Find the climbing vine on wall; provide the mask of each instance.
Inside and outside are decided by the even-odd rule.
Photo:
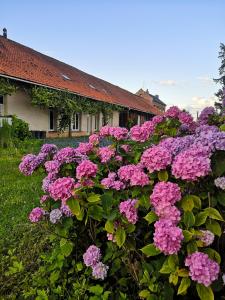
[[[107,123],[108,119],[112,116],[113,111],[120,111],[122,108],[116,105],[103,102],[99,101],[95,101],[88,98],[73,94],[66,91],[60,91],[48,88],[36,86],[29,90],[29,93],[32,100],[32,104],[39,107],[53,109],[55,110],[58,116],[59,120],[59,130],[63,130],[70,126],[70,121],[73,114],[82,112],[94,115],[101,112],[103,115],[103,123]]]
[[[0,95],[10,95],[17,91],[15,90],[17,89],[15,85],[8,79],[4,78],[0,78]]]

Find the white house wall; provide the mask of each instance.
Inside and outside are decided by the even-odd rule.
[[[31,101],[29,96],[24,92],[20,90],[17,91],[17,92],[11,95],[6,96],[6,101],[5,105],[6,105],[5,113],[8,115],[15,115],[19,118],[24,120],[25,121],[29,124],[29,129],[35,131],[48,131],[49,129],[49,113],[47,109],[41,109],[32,105],[31,106]]]

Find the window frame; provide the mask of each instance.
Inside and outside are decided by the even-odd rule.
[[[81,114],[79,113],[74,113],[71,119],[71,125],[70,127],[71,131],[75,132],[79,132],[80,131],[81,123]],[[72,125],[76,125],[74,126]],[[76,126],[77,125],[77,128]]]
[[[0,95],[0,100],[2,99],[2,104],[1,101],[0,102],[0,108],[1,106],[0,112],[0,116],[4,116],[4,95]]]
[[[49,131],[55,131],[55,123],[54,116],[55,118],[54,114],[54,110],[53,109],[49,109]],[[52,127],[51,129],[51,122],[53,126]],[[51,119],[51,115],[52,117],[52,122]]]

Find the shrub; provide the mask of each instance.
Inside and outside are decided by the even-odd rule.
[[[207,125],[209,117],[212,123],[210,109],[202,113],[198,122],[194,122],[191,116],[186,112],[181,111],[176,107],[172,107],[162,116],[157,116],[140,126],[136,126],[128,132],[120,128],[104,127],[99,131],[99,138],[90,137],[90,143],[77,148],[67,147],[56,152],[54,145],[44,145],[38,155],[29,155],[24,157],[19,170],[26,175],[30,175],[38,168],[45,168],[47,173],[42,186],[45,193],[40,200],[40,207],[32,210],[29,217],[32,223],[39,222],[52,225],[55,230],[51,235],[50,241],[54,250],[42,255],[43,264],[33,276],[32,280],[33,284],[29,291],[24,292],[25,298],[36,295],[38,299],[128,299],[166,300],[179,298],[208,300],[214,298],[214,293],[222,293],[222,271],[224,267],[218,248],[223,230],[225,197],[225,133],[216,126]],[[107,138],[112,142],[109,146],[101,148],[98,143],[101,138]]]
[[[13,137],[23,141],[31,137],[31,134],[29,130],[29,125],[25,121],[20,119],[15,116],[13,116],[12,119],[12,127]]]

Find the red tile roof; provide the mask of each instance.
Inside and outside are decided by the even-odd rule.
[[[96,100],[102,101],[119,105],[143,112],[147,112],[155,114],[162,114],[159,110],[152,105],[145,99],[130,92],[94,76],[88,74],[78,69],[67,64],[45,55],[0,35],[0,75],[14,77],[12,78],[28,81],[34,84],[38,84],[67,91],[84,96]]]

